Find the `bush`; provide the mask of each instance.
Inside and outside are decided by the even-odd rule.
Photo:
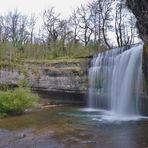
[[[25,110],[26,109],[31,107],[35,105],[37,101],[37,96],[32,94],[31,93],[30,89],[28,88],[24,88],[21,86],[20,86],[14,90],[0,91],[0,117],[1,115],[16,114],[20,114],[24,112]]]

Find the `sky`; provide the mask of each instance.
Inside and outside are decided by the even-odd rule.
[[[0,15],[7,14],[8,11],[13,11],[11,10],[17,9],[24,14],[28,15],[32,14],[41,15],[43,11],[49,7],[55,7],[55,11],[58,13],[61,13],[61,17],[63,18],[67,18],[71,13],[72,10],[77,7],[88,2],[90,0],[0,0]]]
[[[31,14],[35,14],[37,16],[38,20],[36,25],[36,29],[40,29],[39,28],[42,24],[42,19],[43,11],[49,7],[55,7],[55,11],[58,13],[61,13],[61,18],[64,19],[68,18],[73,10],[73,9],[78,7],[82,4],[86,5],[89,1],[91,2],[92,0],[0,0],[0,15],[4,15],[8,13],[9,11],[13,11],[13,10],[17,9],[23,14],[30,16]],[[109,35],[112,36],[112,35],[113,34]]]

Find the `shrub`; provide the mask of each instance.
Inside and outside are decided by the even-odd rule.
[[[23,86],[19,86],[19,87],[13,90],[1,91],[0,94],[0,115],[16,114],[20,114],[24,112],[25,110],[26,109],[31,107],[35,105],[37,101],[37,96],[32,94],[31,93],[30,89],[26,87],[26,88],[21,87]]]

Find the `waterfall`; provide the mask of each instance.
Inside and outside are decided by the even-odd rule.
[[[130,48],[131,49],[126,50],[125,48],[116,48],[105,52],[99,53],[100,54],[94,56],[91,62],[91,66],[89,70],[89,79],[88,100],[88,107],[91,108],[98,108],[110,110],[112,112],[120,116],[138,115],[139,114],[139,99],[140,101],[139,95],[141,94],[142,88],[142,61],[143,45],[135,45]]]

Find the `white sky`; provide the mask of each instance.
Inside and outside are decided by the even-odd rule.
[[[29,14],[35,13],[37,15],[41,15],[43,11],[44,10],[49,7],[55,7],[55,11],[59,13],[61,13],[61,17],[63,18],[67,18],[71,13],[72,10],[77,7],[81,5],[81,4],[85,4],[90,0],[0,0],[0,15],[6,14],[9,11],[13,11],[11,10],[17,9],[24,14],[31,15]]]

